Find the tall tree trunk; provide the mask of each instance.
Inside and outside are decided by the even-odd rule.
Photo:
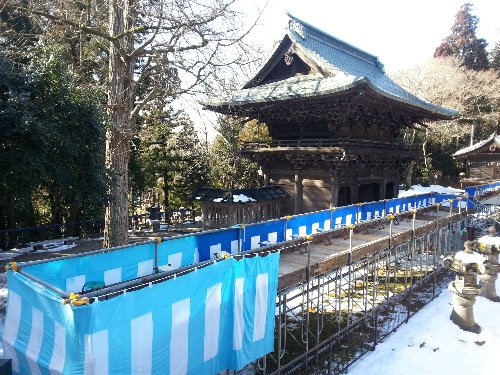
[[[8,192],[7,211],[7,229],[15,229],[16,227],[16,209],[15,198],[12,192]]]
[[[131,32],[127,37],[123,38],[118,42],[110,42],[109,63],[108,116],[108,125],[106,133],[106,166],[111,178],[108,201],[105,214],[104,247],[112,247],[128,244],[128,167],[131,133],[132,92],[133,66],[127,55],[132,51],[134,36]],[[118,35],[132,28],[134,16],[133,11],[135,0],[113,0],[110,5],[109,24],[109,35]]]
[[[169,206],[169,179],[168,170],[166,167],[163,171],[163,177],[164,187],[163,185],[164,200],[165,218],[168,223],[170,221]]]
[[[415,161],[413,160],[411,161],[410,162],[406,173],[405,180],[405,184],[407,189],[410,189],[412,185],[412,176],[413,168],[415,164]]]

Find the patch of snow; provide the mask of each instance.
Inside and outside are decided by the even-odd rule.
[[[463,194],[465,191],[461,189],[458,189],[450,187],[446,187],[438,185],[431,185],[427,187],[422,186],[417,184],[412,186],[410,190],[400,190],[399,194],[399,198],[416,195],[417,194],[421,194],[433,192],[437,193],[448,194]]]
[[[485,236],[478,238],[478,242],[481,244],[493,246],[493,245],[499,247],[500,245],[500,237],[497,236],[493,237],[488,236]]]
[[[498,355],[500,348],[500,304],[493,302],[482,297],[478,297],[474,306],[474,315],[476,323],[480,325],[482,329],[480,334],[463,331],[448,319],[452,310],[451,301],[453,296],[449,290],[444,290],[436,299],[423,308],[405,324],[376,347],[375,351],[369,353],[359,361],[355,362],[348,372],[349,375],[381,374],[427,375],[450,374],[491,374],[498,373]],[[496,289],[500,290],[500,277],[496,283]]]
[[[233,202],[249,202],[256,201],[255,199],[247,196],[243,194],[235,194],[237,195],[233,195]]]
[[[222,202],[223,200],[223,198],[217,198],[213,199],[213,202]]]
[[[474,263],[479,264],[483,264],[486,259],[482,254],[476,253],[467,253],[464,251],[460,251],[455,254],[454,259],[462,261],[465,264],[469,264]]]
[[[29,247],[21,248],[17,249],[13,249],[0,252],[0,260],[8,260],[13,259],[21,255],[28,253],[34,252],[35,251],[31,246]]]

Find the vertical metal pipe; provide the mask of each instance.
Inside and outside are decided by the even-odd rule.
[[[161,239],[162,238],[158,237],[155,242],[154,245],[154,273],[158,273],[159,272],[158,265],[158,244],[161,243]]]

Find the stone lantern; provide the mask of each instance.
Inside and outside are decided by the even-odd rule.
[[[481,255],[473,252],[473,243],[467,240],[464,244],[465,249],[451,256],[443,258],[443,265],[456,273],[455,280],[449,284],[449,289],[452,293],[453,309],[450,319],[462,329],[468,331],[479,333],[481,330],[480,326],[475,323],[473,311],[473,306],[476,300],[476,296],[481,295],[481,286],[477,284],[477,275],[486,273],[486,267],[484,264],[485,258]]]
[[[482,237],[477,240],[476,251],[482,254],[486,259],[488,263],[487,272],[478,276],[480,281],[479,282],[482,288],[481,296],[495,302],[500,302],[500,298],[497,294],[495,284],[498,277],[498,273],[500,272],[500,265],[498,261],[498,255],[500,243],[500,237],[497,237],[496,226],[491,226],[488,231],[490,235]]]

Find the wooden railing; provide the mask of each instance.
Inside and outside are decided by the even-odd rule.
[[[366,139],[355,139],[346,137],[344,138],[320,139],[279,140],[248,142],[243,142],[243,151],[251,151],[263,148],[276,148],[280,147],[289,148],[314,147],[337,147],[353,149],[361,148],[382,149],[390,148],[391,150],[412,151],[417,151],[418,146],[405,144],[400,142],[395,142],[377,141]]]

